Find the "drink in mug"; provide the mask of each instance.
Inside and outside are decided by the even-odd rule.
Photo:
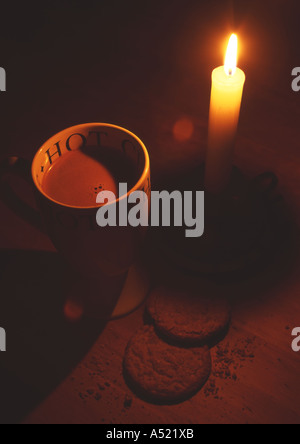
[[[133,161],[122,152],[116,149],[107,147],[102,147],[100,151],[96,146],[90,146],[83,149],[79,149],[66,153],[59,162],[55,162],[48,170],[45,175],[42,185],[44,192],[55,200],[63,204],[78,207],[96,207],[96,196],[102,191],[111,191],[119,198],[118,193],[119,183],[126,183],[129,189],[133,188],[138,178]]]

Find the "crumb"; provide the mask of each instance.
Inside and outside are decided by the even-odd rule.
[[[236,382],[238,379],[238,370],[244,368],[244,363],[247,361],[253,362],[255,358],[255,348],[256,336],[251,336],[239,339],[231,348],[229,342],[218,344],[215,350],[215,354],[213,376],[220,379],[226,380],[230,380]],[[210,394],[209,391],[206,393]]]
[[[94,397],[94,398],[96,401],[100,401],[102,399],[102,395],[98,392],[97,392]]]
[[[204,393],[206,397],[213,396],[217,396],[218,392],[219,392],[219,388],[216,387],[216,384],[214,379],[211,379],[205,387],[204,389]]]
[[[133,401],[131,397],[127,396],[126,395],[124,402],[124,407],[127,409],[131,408],[132,404]]]

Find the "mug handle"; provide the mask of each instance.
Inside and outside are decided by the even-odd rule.
[[[29,161],[25,159],[17,157],[10,157],[0,162],[0,198],[5,204],[5,205],[24,220],[28,222],[33,226],[43,232],[41,216],[38,211],[22,200],[12,188],[7,181],[8,177],[17,176],[21,178],[25,181],[32,187],[33,184],[31,176],[31,166]]]

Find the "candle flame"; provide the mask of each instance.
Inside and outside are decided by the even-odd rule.
[[[238,43],[238,39],[236,35],[232,34],[230,38],[226,54],[225,61],[225,71],[228,76],[232,76],[235,74],[237,66],[237,61]]]

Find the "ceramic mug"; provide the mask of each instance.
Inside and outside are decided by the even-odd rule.
[[[47,233],[56,248],[73,268],[79,272],[81,276],[90,280],[112,282],[126,274],[135,263],[139,254],[145,234],[145,228],[128,226],[124,227],[117,226],[101,228],[97,225],[96,216],[100,206],[96,204],[96,194],[94,207],[74,206],[59,202],[46,193],[43,183],[49,169],[62,160],[69,152],[92,146],[100,150],[112,148],[118,150],[129,158],[135,168],[137,180],[132,189],[128,190],[127,195],[121,196],[112,204],[117,204],[123,199],[127,199],[130,194],[135,191],[143,191],[147,193],[150,203],[151,188],[150,181],[150,162],[147,150],[142,141],[132,133],[125,129],[114,125],[99,123],[93,123],[74,126],[58,133],[43,144],[34,157],[31,167],[28,161],[15,157],[11,157],[3,161],[0,166],[1,190],[2,199],[21,216],[36,226],[40,226],[40,216]],[[21,176],[32,184],[35,193],[38,212],[22,201],[13,191],[5,179],[12,175]],[[142,295],[131,302],[123,304],[123,313],[131,311],[140,303]],[[80,180],[76,176],[73,180]],[[98,299],[93,295],[93,300]],[[99,306],[101,297],[99,296]]]

